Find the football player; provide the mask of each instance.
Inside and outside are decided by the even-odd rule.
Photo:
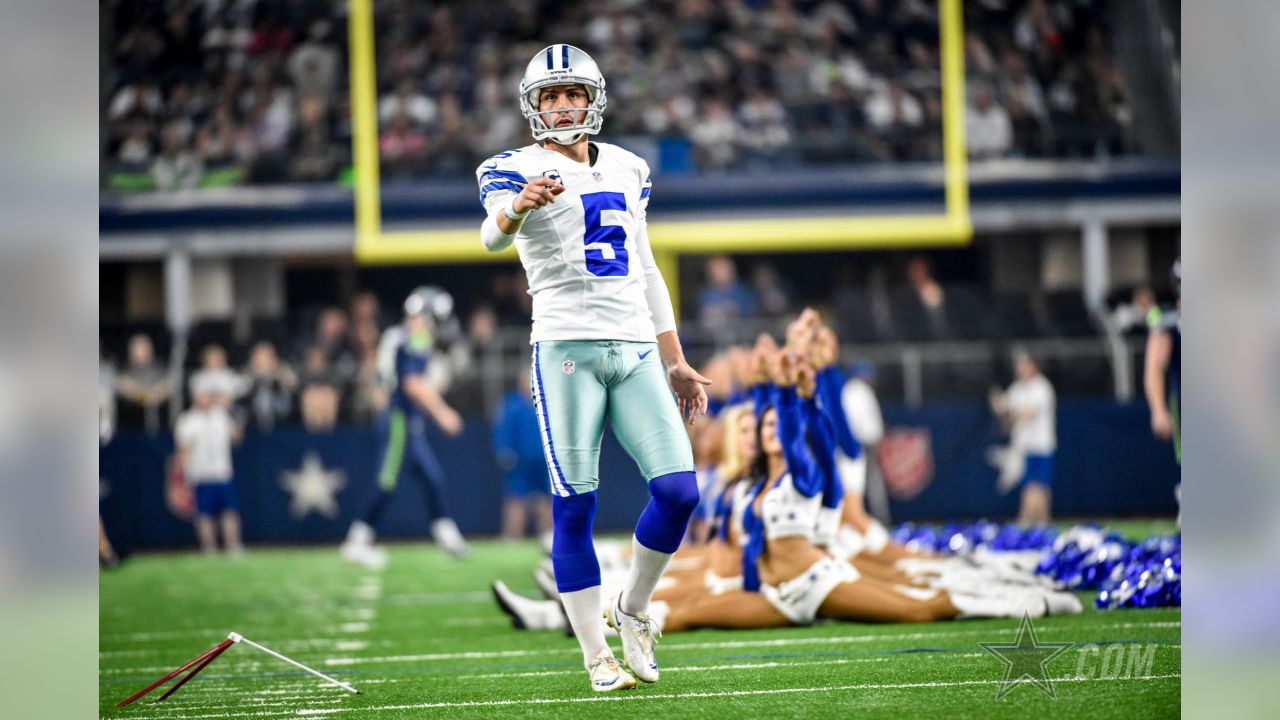
[[[373,544],[376,526],[402,476],[411,475],[419,482],[424,494],[432,536],[446,551],[457,557],[466,557],[470,548],[444,506],[443,493],[444,473],[426,436],[427,415],[450,437],[456,437],[463,429],[462,417],[446,402],[433,381],[427,375],[433,328],[438,325],[438,307],[448,296],[433,288],[417,288],[404,302],[405,319],[401,325],[387,330],[379,347],[380,372],[391,386],[390,406],[378,423],[383,447],[378,478],[378,490],[364,515],[352,523],[341,549],[342,556],[349,561],[372,567],[385,565],[385,554]]]
[[[528,65],[519,89],[519,105],[536,142],[492,157],[476,169],[481,201],[488,213],[480,231],[485,248],[497,252],[515,244],[527,275],[533,304],[531,384],[553,490],[553,561],[558,592],[583,651],[593,690],[603,692],[635,687],[635,678],[655,683],[660,675],[654,655],[655,629],[647,613],[653,590],[683,538],[699,497],[690,443],[681,423],[707,411],[706,379],[687,364],[677,333],[672,303],[648,242],[645,217],[652,184],[645,160],[617,146],[591,140],[601,129],[607,104],[605,80],[593,58],[576,47],[556,43],[537,53]],[[597,501],[599,444],[606,420],[647,481],[651,496],[636,525],[630,574],[622,592],[607,603],[606,622],[619,630],[626,663],[635,677],[620,666],[606,642],[600,620],[601,599],[600,570],[590,534]]]

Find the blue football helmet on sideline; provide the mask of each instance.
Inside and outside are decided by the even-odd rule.
[[[550,140],[562,145],[571,145],[587,135],[594,135],[600,131],[607,102],[604,79],[596,62],[584,51],[571,45],[557,44],[547,47],[534,56],[527,67],[519,88],[519,101],[522,114],[529,121],[534,140]],[[540,91],[548,86],[578,84],[585,87],[589,100],[584,123],[556,130],[548,121],[552,111],[540,112],[538,106]]]

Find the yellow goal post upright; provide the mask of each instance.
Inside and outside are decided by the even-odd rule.
[[[649,238],[678,308],[678,259],[681,254],[787,252],[920,247],[967,244],[971,238],[964,118],[963,0],[939,0],[939,17],[945,212],[941,214],[906,215],[826,214],[808,217],[652,221],[649,225]],[[475,227],[394,231],[382,230],[377,115],[377,93],[372,0],[349,0],[349,41],[353,155],[355,174],[355,256],[358,262],[369,264],[416,263],[462,263],[517,260],[514,249],[490,254],[480,245],[477,220]]]

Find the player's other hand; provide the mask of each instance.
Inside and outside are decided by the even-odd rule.
[[[697,415],[705,415],[707,410],[708,402],[705,386],[711,385],[712,381],[704,377],[685,362],[679,362],[668,369],[667,374],[670,385],[676,396],[681,416],[687,422],[692,425]]]
[[[532,181],[523,189],[513,202],[512,207],[517,212],[523,212],[540,208],[555,201],[555,197],[565,191],[565,185],[549,178],[542,177]]]
[[[1166,410],[1152,410],[1151,425],[1153,433],[1156,437],[1162,440],[1168,440],[1172,437],[1173,431],[1173,425],[1170,413]]]
[[[458,437],[462,432],[464,428],[464,423],[461,416],[457,412],[451,408],[443,408],[436,418],[438,424],[443,432],[448,436],[452,438]]]

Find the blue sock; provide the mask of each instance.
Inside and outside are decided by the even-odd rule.
[[[686,532],[688,523],[699,502],[699,493],[695,473],[690,471],[667,474],[653,479],[649,484],[651,498],[640,517],[635,530],[635,538],[647,548],[664,553],[674,553],[678,548]]]
[[[597,498],[596,491],[566,497],[552,496],[553,528],[552,560],[558,589],[562,594],[600,585],[600,570],[592,539],[592,528]]]

